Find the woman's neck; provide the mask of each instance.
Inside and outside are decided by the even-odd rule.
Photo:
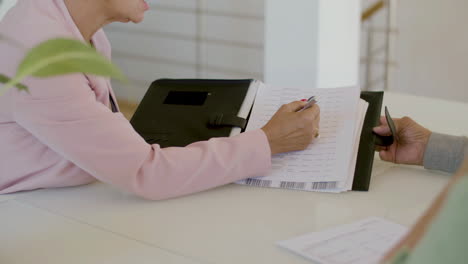
[[[64,0],[65,4],[70,12],[71,16],[78,28],[86,42],[91,43],[91,39],[94,34],[105,25],[106,25],[113,21],[107,16],[104,8],[97,3],[102,1],[90,0]]]

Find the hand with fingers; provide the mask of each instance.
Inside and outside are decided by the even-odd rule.
[[[273,116],[271,119],[262,129],[265,133],[269,142],[272,154],[302,150],[306,149],[314,140],[319,135],[320,108],[316,104],[311,107],[299,112],[308,103],[303,101],[297,101],[283,105]]]
[[[393,144],[387,147],[377,147],[381,159],[387,161],[400,164],[419,165],[423,165],[424,155],[431,133],[431,131],[423,127],[408,117],[401,118],[393,118],[396,127],[397,135],[395,135],[395,140]],[[381,125],[373,129],[375,133],[382,136],[387,136],[391,135],[390,129],[388,125],[385,117],[381,117]]]

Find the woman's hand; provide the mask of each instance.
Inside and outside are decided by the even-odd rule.
[[[397,132],[394,143],[391,146],[378,149],[381,159],[386,161],[403,164],[418,165],[423,165],[424,154],[431,134],[431,131],[423,127],[408,117],[404,117],[400,119],[395,117],[394,121]],[[383,136],[387,136],[391,134],[390,129],[387,124],[385,117],[381,117],[381,126],[374,128],[374,132]]]
[[[265,133],[269,142],[272,154],[302,150],[306,149],[308,146],[318,135],[320,116],[320,111],[319,106],[315,104],[311,107],[301,112],[296,112],[306,105],[306,102],[296,101],[291,103],[283,105],[274,115],[271,119],[262,129]]]

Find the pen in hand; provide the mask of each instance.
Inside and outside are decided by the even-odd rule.
[[[301,112],[311,107],[315,104],[317,103],[316,97],[315,96],[311,96],[307,101],[306,105],[301,109],[296,112]],[[320,137],[320,133],[318,132],[318,128],[315,136],[315,138],[319,138]]]
[[[301,109],[296,112],[301,112],[311,107],[316,103],[317,103],[317,101],[315,97],[316,96],[312,96],[307,100],[307,104]]]

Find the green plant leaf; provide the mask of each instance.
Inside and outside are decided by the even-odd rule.
[[[4,83],[2,84],[8,83],[11,79],[5,75],[1,74],[0,75],[0,83]],[[20,83],[19,83],[15,85],[19,90],[23,90],[29,92],[28,87]]]
[[[45,41],[29,51],[19,66],[15,77],[6,83],[4,90],[17,85],[27,76],[31,76],[44,78],[49,77],[74,73],[83,73],[115,78],[124,81],[126,80],[122,72],[104,56],[98,52],[91,46],[74,39],[57,38]]]

